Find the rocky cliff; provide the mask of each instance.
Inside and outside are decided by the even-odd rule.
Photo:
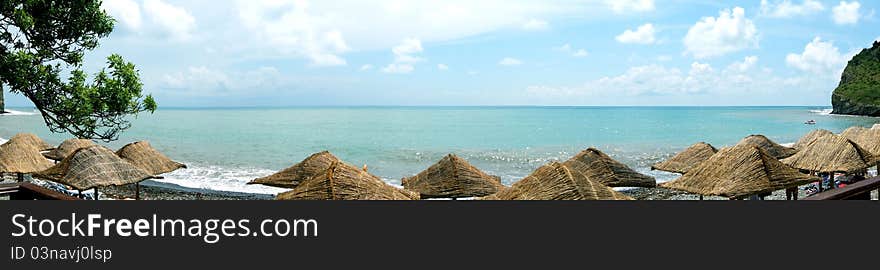
[[[833,114],[880,116],[880,42],[874,41],[872,48],[865,49],[851,59],[842,75],[840,83],[833,93],[832,98]]]

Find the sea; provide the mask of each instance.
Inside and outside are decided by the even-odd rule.
[[[547,162],[566,160],[586,148],[595,147],[638,171],[656,177],[660,183],[674,179],[678,175],[650,170],[650,166],[697,142],[707,142],[719,148],[735,144],[742,138],[752,134],[762,134],[781,144],[790,144],[809,131],[821,128],[838,133],[851,126],[870,126],[880,122],[880,118],[830,115],[830,107],[813,107],[302,107],[280,108],[161,108],[152,114],[145,113],[131,119],[132,125],[117,141],[103,144],[115,150],[129,142],[145,140],[172,159],[185,163],[189,167],[165,175],[164,179],[154,180],[183,187],[227,191],[274,194],[285,190],[277,188],[244,184],[253,179],[265,176],[294,164],[313,153],[328,150],[343,160],[358,167],[366,165],[369,171],[393,185],[399,185],[401,178],[418,173],[450,153],[455,153],[488,173],[500,176],[505,184],[512,184]],[[0,115],[0,143],[20,132],[32,132],[55,145],[72,136],[50,132],[34,108],[7,108],[12,114]],[[815,125],[804,124],[809,120],[815,120]]]

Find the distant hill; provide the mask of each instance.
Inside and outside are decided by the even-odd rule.
[[[880,41],[874,41],[872,48],[865,49],[855,56],[849,62],[843,73],[840,84],[835,90],[832,96],[833,113],[838,114],[855,115],[880,116]]]

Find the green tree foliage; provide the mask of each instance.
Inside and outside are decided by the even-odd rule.
[[[133,64],[114,54],[107,58],[108,66],[98,72],[90,82],[82,69],[83,54],[99,46],[99,39],[107,36],[113,31],[114,19],[101,10],[101,0],[0,0],[0,72],[0,87],[7,86],[11,93],[21,94],[31,100],[42,115],[48,127],[54,132],[68,132],[79,138],[95,139],[110,141],[118,139],[120,133],[131,126],[128,117],[145,111],[154,112],[157,106],[151,95],[142,96],[142,85],[138,71]]]

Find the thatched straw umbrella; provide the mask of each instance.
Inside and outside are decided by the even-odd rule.
[[[563,165],[586,176],[592,180],[611,187],[656,187],[656,180],[652,177],[639,173],[630,168],[624,164],[614,160],[604,153],[594,148],[588,148],[567,161],[563,163]]]
[[[870,129],[862,127],[851,127],[841,133],[841,136],[850,140],[854,142],[867,151],[874,155],[880,155],[880,129]]]
[[[824,129],[816,129],[818,130],[814,130],[800,138],[793,146],[794,149],[798,150],[802,149],[808,145],[810,143],[816,139],[822,136],[826,135],[833,134],[832,132]]]
[[[709,144],[704,142],[700,142],[691,146],[667,160],[656,164],[651,167],[651,169],[683,174],[687,173],[690,169],[698,165],[708,159],[718,151],[716,148]]]
[[[150,174],[154,175],[158,175],[171,172],[183,168],[187,168],[186,165],[172,160],[151,146],[149,142],[145,141],[140,141],[125,145],[116,152],[117,156],[132,164]],[[136,200],[139,200],[140,187],[139,183],[135,183],[136,191]]]
[[[750,135],[736,144],[739,145],[753,145],[758,147],[764,150],[773,157],[777,159],[782,159],[793,155],[798,151],[793,148],[783,146],[776,143],[772,141],[763,135]]]
[[[485,173],[473,166],[465,160],[453,154],[449,154],[438,162],[425,170],[414,176],[401,179],[405,189],[414,191],[419,193],[421,198],[456,198],[479,197],[496,193],[504,188],[500,182],[500,178]]]
[[[569,169],[567,166],[557,162],[553,162],[539,168],[528,176],[509,187],[495,194],[482,198],[485,200],[631,200],[633,199],[612,189],[600,183],[577,171]]]
[[[842,136],[832,134],[820,137],[815,140],[793,156],[782,160],[782,162],[796,168],[816,172],[838,172],[851,173],[861,171],[877,163],[877,159],[869,152],[854,142]]]
[[[120,158],[111,150],[99,145],[95,145],[77,150],[59,163],[46,170],[35,173],[36,177],[56,182],[70,186],[80,191],[95,188],[95,199],[98,200],[97,188],[107,186],[119,186],[138,183],[144,180],[156,177],[131,164]]]
[[[23,181],[24,174],[32,173],[44,170],[52,166],[52,162],[46,159],[40,154],[40,150],[28,141],[22,140],[10,140],[0,146],[0,173],[16,173],[19,181]]]
[[[660,184],[661,187],[680,190],[701,195],[727,197],[732,199],[745,197],[751,195],[767,193],[777,190],[795,187],[818,180],[816,177],[801,173],[797,170],[788,166],[777,160],[763,149],[753,145],[743,144],[723,149],[676,180]]]
[[[418,193],[393,187],[387,184],[377,177],[359,168],[338,161],[331,164],[329,168],[318,175],[305,180],[292,190],[275,196],[277,200],[419,200]]]
[[[69,155],[78,149],[91,146],[96,145],[93,141],[85,139],[68,139],[63,142],[56,148],[42,155],[52,160],[58,161],[62,160]]]
[[[152,147],[148,141],[140,141],[138,142],[130,143],[119,149],[116,153],[119,157],[125,160],[148,173],[155,175],[163,174],[177,170],[177,169],[186,168],[186,165],[172,160]]]
[[[35,148],[39,151],[46,151],[50,150],[54,148],[54,146],[48,143],[40,138],[36,135],[31,133],[19,133],[9,139],[7,143],[14,142],[24,143],[25,144],[30,145]]]
[[[795,168],[812,172],[825,173],[830,173],[831,177],[831,188],[834,188],[834,173],[838,172],[847,173],[858,173],[863,172],[868,168],[878,164],[878,158],[854,142],[842,136],[831,134],[818,138],[791,157],[782,160],[782,162]]]
[[[323,151],[311,155],[300,162],[290,167],[271,175],[253,180],[246,184],[258,184],[283,188],[294,188],[302,182],[322,173],[328,169],[334,162],[340,162],[339,159],[327,151]]]
[[[860,126],[851,126],[839,134],[849,139],[860,136],[863,133],[871,129]]]

